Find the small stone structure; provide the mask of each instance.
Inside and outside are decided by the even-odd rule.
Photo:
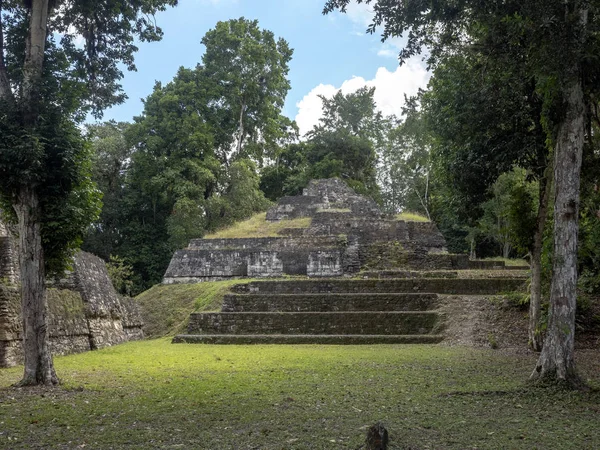
[[[284,275],[307,275],[311,277],[334,277],[353,274],[359,271],[371,257],[377,243],[395,242],[406,252],[413,252],[423,255],[438,255],[446,252],[446,242],[433,223],[403,222],[384,214],[371,199],[357,194],[342,181],[336,178],[311,181],[302,196],[284,197],[267,212],[266,219],[271,222],[311,216],[312,222],[308,228],[284,230],[287,236],[263,238],[219,239],[193,239],[187,248],[176,252],[163,278],[164,284],[197,282],[246,277],[276,277]],[[442,257],[441,265],[448,269],[459,263]],[[462,263],[468,264],[465,256]]]
[[[53,354],[60,355],[97,349],[131,340],[143,339],[142,326],[143,322],[137,305],[133,299],[119,296],[114,289],[110,281],[105,264],[99,257],[80,251],[75,257],[73,263],[73,271],[60,280],[56,281],[48,280],[47,297],[48,295],[50,348]],[[22,326],[20,296],[18,286],[18,264],[16,256],[16,243],[6,226],[0,222],[0,367],[9,367],[19,363],[23,360],[22,345]]]

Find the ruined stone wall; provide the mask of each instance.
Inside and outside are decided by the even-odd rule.
[[[116,293],[110,282],[104,262],[100,258],[80,251],[74,259],[73,272],[57,282],[48,282],[47,294],[49,311],[48,318],[49,343],[51,352],[56,355],[61,355],[97,349],[130,340],[135,340],[143,338],[141,314],[134,300],[121,298]],[[17,285],[8,283],[0,283],[0,367],[8,367],[22,362],[22,327],[20,297]]]
[[[16,283],[18,275],[18,260],[16,252],[16,243],[14,238],[9,233],[6,226],[0,221],[0,281],[3,281],[7,283]]]
[[[245,277],[274,277],[285,275],[336,276],[340,274],[346,240],[345,236],[303,236],[294,237],[241,238],[233,239],[193,239],[187,249],[176,251],[163,278],[163,283],[168,284],[209,281]]]

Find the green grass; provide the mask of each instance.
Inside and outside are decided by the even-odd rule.
[[[142,315],[145,321],[144,331],[147,337],[159,337],[181,333],[187,325],[190,313],[197,311],[218,311],[221,307],[223,297],[233,285],[251,282],[251,279],[231,280],[190,284],[156,285],[150,289],[138,295],[136,299],[142,310]]]
[[[529,266],[529,264],[525,259],[515,258],[514,258],[493,257],[489,258],[485,258],[482,260],[493,261],[499,261],[504,262],[506,266]]]
[[[242,238],[265,237],[273,237],[278,236],[279,231],[285,228],[306,228],[310,226],[311,218],[301,218],[288,220],[284,220],[277,222],[266,222],[266,213],[260,213],[253,216],[249,219],[245,221],[239,222],[229,227],[211,234],[203,236],[207,239],[228,238]]]
[[[417,213],[407,212],[398,213],[395,217],[397,220],[409,222],[431,222],[428,218]]]
[[[56,358],[55,365],[64,385],[51,390],[7,388],[20,378],[22,368],[0,369],[0,448],[87,449],[355,449],[363,444],[366,427],[381,419],[390,432],[390,449],[600,449],[598,426],[600,392],[577,392],[527,387],[524,382],[534,365],[535,355],[508,355],[488,350],[434,346],[246,346],[172,345],[165,339],[126,344],[95,352]],[[597,356],[579,356],[582,370],[592,386],[600,387],[600,368]]]

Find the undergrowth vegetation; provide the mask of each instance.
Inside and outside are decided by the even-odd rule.
[[[336,346],[246,346],[172,345],[165,339],[124,344],[95,352],[56,358],[56,369],[64,384],[54,389],[18,389],[7,387],[19,380],[23,368],[0,369],[0,448],[20,449],[107,448],[147,449],[151,448],[220,449],[357,449],[363,444],[367,427],[381,419],[390,432],[390,449],[551,449],[600,448],[600,435],[597,431],[600,394],[597,390],[578,392],[538,388],[524,384],[535,362],[535,355],[508,355],[497,351],[422,345]],[[597,353],[578,356],[582,373],[592,387],[600,388],[600,367]]]
[[[259,213],[244,221],[238,222],[231,226],[218,231],[214,233],[205,235],[204,238],[208,239],[227,238],[245,238],[268,237],[276,237],[280,231],[286,228],[306,228],[310,226],[311,218],[307,217],[295,219],[283,220],[276,222],[266,222],[266,213]]]

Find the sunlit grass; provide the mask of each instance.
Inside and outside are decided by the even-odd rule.
[[[224,296],[232,286],[253,281],[252,279],[230,280],[188,284],[157,285],[135,297],[140,305],[145,322],[144,331],[148,337],[160,337],[168,335],[173,335],[183,332],[187,325],[190,313],[197,311],[217,311],[221,309],[222,301]]]
[[[125,344],[95,352],[56,358],[56,367],[64,385],[48,391],[6,388],[19,379],[23,368],[0,369],[0,448],[21,449],[103,448],[268,449],[355,449],[363,444],[366,427],[381,419],[390,431],[390,448],[468,449],[600,448],[600,435],[597,431],[600,396],[597,391],[583,393],[527,387],[525,383],[537,355],[508,355],[493,351],[423,345],[335,346],[305,345],[283,346],[230,346],[170,344],[166,339]],[[591,366],[594,357],[581,358],[584,374],[594,386],[599,387],[599,368]]]
[[[206,239],[229,238],[242,238],[265,237],[273,237],[278,236],[280,231],[285,228],[306,228],[310,226],[311,218],[302,218],[286,220],[282,220],[277,222],[266,222],[266,213],[260,213],[253,216],[248,220],[236,223],[232,226],[204,236]]]
[[[395,218],[398,220],[402,221],[411,222],[430,222],[430,220],[426,217],[417,213],[409,212],[401,212],[403,213],[396,214]]]

